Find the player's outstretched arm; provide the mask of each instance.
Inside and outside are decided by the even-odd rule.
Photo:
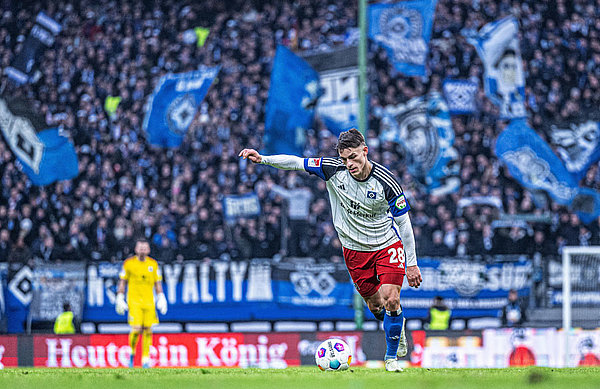
[[[254,149],[243,149],[239,154],[240,157],[247,159],[255,163],[259,163],[271,166],[279,169],[288,170],[304,170],[304,159],[296,156],[290,155],[280,155],[264,156],[260,154]]]

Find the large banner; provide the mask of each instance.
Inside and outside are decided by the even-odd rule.
[[[579,187],[577,182],[565,167],[560,159],[555,155],[550,147],[534,130],[530,128],[524,120],[513,120],[509,125],[498,137],[496,144],[496,154],[507,167],[510,173],[521,185],[530,190],[543,190],[558,204],[567,205],[587,224],[600,216],[600,195],[592,189]]]
[[[411,0],[371,4],[368,7],[369,37],[385,49],[396,70],[406,75],[413,76],[424,76],[426,72],[426,63],[434,16],[437,0]]]
[[[589,317],[592,319],[594,314],[600,314],[600,279],[600,264],[596,261],[590,260],[588,255],[573,255],[571,258],[570,273],[571,277],[571,307],[585,307],[589,308]],[[563,306],[563,293],[562,260],[548,259],[548,275],[547,279],[549,290],[551,306]]]
[[[211,68],[202,66],[199,70],[185,73],[167,75],[161,78],[153,93],[149,99],[143,126],[148,136],[148,143],[163,147],[178,147],[181,143],[193,121],[198,107],[206,95],[213,81],[217,76],[220,66]]]
[[[47,185],[55,181],[75,178],[78,174],[78,160],[73,144],[60,132],[59,128],[48,128],[41,113],[37,112],[31,102],[0,95],[0,128],[8,144],[20,163],[22,168],[34,185]]]
[[[410,288],[405,281],[401,295],[402,305],[407,308],[407,313],[414,317],[426,317],[434,296],[442,296],[452,312],[452,318],[469,317],[498,317],[501,309],[507,302],[508,291],[515,288],[522,297],[530,295],[532,266],[529,260],[495,262],[490,264],[452,259],[441,260],[425,258],[420,258],[419,265],[424,280],[419,289]]]
[[[454,139],[454,133],[447,105],[439,93],[433,93],[425,97],[413,98],[405,104],[400,104],[396,106],[389,106],[375,114],[381,117],[382,132],[380,136],[382,141],[392,141],[401,145],[403,152],[407,157],[408,168],[412,175],[420,181],[430,194],[441,195],[455,192],[460,188],[458,153],[453,147]]]
[[[63,303],[69,303],[73,312],[76,317],[81,318],[83,312],[85,285],[85,263],[70,263],[66,264],[47,264],[40,266],[36,266],[33,271],[33,298],[30,307],[31,320],[54,321],[59,314],[63,312]]]
[[[19,333],[24,332],[25,326],[25,322],[29,313],[29,307],[33,297],[33,271],[29,266],[17,263],[10,263],[8,267],[8,280],[5,298],[7,322],[7,327],[8,333]]]
[[[280,303],[300,307],[328,307],[351,306],[354,289],[346,269],[345,264],[341,263],[336,264],[332,263],[320,264],[294,262],[277,263],[274,267],[273,275],[276,300]]]
[[[282,368],[303,364],[314,365],[314,357],[316,349],[320,342],[332,337],[344,339],[352,350],[353,365],[364,364],[366,357],[362,347],[364,334],[360,332],[347,332],[280,333],[199,333],[153,334],[153,344],[150,348],[150,363],[152,367],[205,367]],[[88,367],[105,368],[128,367],[131,350],[126,334],[111,335],[105,334],[60,336],[35,335],[33,341],[34,366],[43,367],[79,368]],[[137,352],[135,363],[140,366],[141,352]],[[381,353],[385,350],[384,345],[379,345],[377,352]],[[369,355],[373,360],[381,356]],[[383,334],[378,332],[377,336],[383,339]]]
[[[160,321],[230,321],[304,319],[310,320],[331,319],[352,319],[354,315],[351,303],[353,289],[344,266],[324,266],[308,265],[304,267],[291,267],[286,264],[257,259],[250,261],[229,262],[219,261],[187,261],[183,264],[166,264],[162,266],[163,285],[169,305],[168,314],[159,316]],[[126,317],[115,314],[114,303],[120,265],[109,263],[89,264],[87,271],[87,295],[83,318],[87,321],[115,322],[124,321]]]
[[[238,195],[227,195],[223,197],[223,211],[225,219],[229,222],[233,222],[238,218],[254,217],[260,215],[261,211],[260,202],[258,196],[254,193],[248,193],[250,194]]]
[[[574,177],[578,181],[584,177],[589,167],[600,159],[600,123],[592,120],[587,121],[571,123],[567,125],[552,125],[549,130],[551,141],[564,163],[566,168]]]
[[[358,128],[359,105],[358,86],[358,58],[357,47],[354,46],[330,52],[311,55],[303,58],[319,73],[322,94],[318,100],[316,107],[316,113],[331,132],[337,136],[343,131],[353,127]]]
[[[484,78],[484,87],[486,94],[500,109],[500,118],[505,119],[523,118],[527,116],[525,105],[525,82],[518,37],[519,28],[517,20],[513,17],[509,17],[490,23],[481,28],[477,35],[473,37],[467,37],[468,41],[476,48],[483,63],[485,71]]]
[[[23,44],[20,52],[14,59],[10,67],[8,67],[3,71],[9,78],[18,84],[28,83],[31,79],[33,74],[36,69],[36,64],[46,48],[50,47],[54,44],[55,38],[60,32],[62,28],[58,23],[43,12],[39,12],[36,18],[35,23],[29,35]]]
[[[319,84],[319,74],[303,59],[299,57],[286,47],[279,45],[274,59],[270,82],[269,94],[266,106],[265,121],[264,154],[288,154],[302,156],[306,137],[305,131],[312,126],[314,115],[314,109],[321,91]]]

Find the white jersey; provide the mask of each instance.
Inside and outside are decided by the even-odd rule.
[[[370,174],[365,180],[359,181],[351,175],[340,158],[304,158],[304,169],[308,172],[316,175],[325,180],[330,200],[334,224],[343,247],[358,251],[376,251],[387,247],[401,240],[394,217],[404,215],[410,208],[401,187],[390,171],[383,166],[371,161],[373,167]]]

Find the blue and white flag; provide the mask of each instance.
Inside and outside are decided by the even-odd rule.
[[[458,156],[457,150],[453,148],[454,134],[447,105],[439,93],[433,93],[425,97],[412,98],[408,103],[395,106],[388,106],[384,110],[374,113],[382,118],[382,133],[380,137],[382,141],[392,141],[400,144],[408,160],[408,168],[411,174],[423,184],[431,194],[440,195],[452,193],[458,190],[460,186]]]
[[[478,83],[471,80],[461,79],[445,79],[443,83],[443,88],[444,96],[448,105],[448,108],[451,115],[470,114],[476,112],[477,110],[476,98],[478,89]]]
[[[228,195],[223,197],[223,210],[226,220],[233,221],[238,218],[254,217],[260,215],[261,210],[259,198],[254,192],[249,194],[241,195]]]
[[[544,190],[556,203],[569,206],[571,210],[576,213],[586,224],[600,216],[600,194],[588,188],[580,188],[576,180],[565,167],[560,159],[553,152],[551,148],[534,130],[530,128],[524,120],[513,120],[509,125],[499,136],[496,142],[496,155],[507,167],[510,173],[521,185],[530,190]]]
[[[163,147],[178,147],[181,143],[194,119],[199,105],[206,95],[220,68],[220,66],[211,68],[202,66],[199,70],[185,73],[167,75],[161,78],[149,100],[143,126],[148,136],[148,143]]]
[[[551,142],[556,148],[568,171],[579,181],[584,177],[589,167],[600,159],[600,123],[590,120],[579,123],[572,123],[569,125],[552,125],[550,128],[550,134]]]
[[[358,92],[359,75],[358,66],[358,52],[357,47],[346,47],[341,49],[322,53],[318,53],[303,57],[319,74],[322,94],[319,94],[318,102],[316,106],[316,114],[332,133],[337,136],[343,131],[352,128],[358,128],[359,99]]]
[[[509,17],[490,23],[481,28],[477,35],[473,37],[466,38],[477,50],[485,68],[484,81],[484,89],[489,99],[500,108],[500,118],[505,119],[523,118],[527,116],[525,106],[525,82],[518,37],[519,26],[517,20],[513,17]]]
[[[372,4],[368,6],[369,37],[380,45],[385,48],[397,71],[409,76],[424,76],[429,44],[437,0],[410,0],[387,3]]]
[[[20,163],[22,168],[34,185],[42,186],[50,184],[56,181],[70,179],[78,176],[78,160],[74,146],[66,137],[61,135],[59,128],[47,128],[44,119],[33,107],[31,103],[24,100],[5,97],[0,97],[0,128],[8,144]]]
[[[288,154],[302,156],[306,137],[305,133],[308,128],[312,126],[315,108],[321,89],[319,85],[319,75],[306,61],[296,55],[286,47],[279,45],[277,49],[271,75],[269,95],[266,107],[264,150],[264,154]]]

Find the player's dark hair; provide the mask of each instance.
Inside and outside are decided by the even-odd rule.
[[[345,149],[351,148],[355,148],[361,146],[365,146],[366,144],[365,140],[362,134],[356,129],[352,127],[352,129],[340,133],[336,147],[336,149],[338,152]]]
[[[140,243],[145,243],[149,244],[149,243],[148,239],[147,239],[143,237],[138,237],[140,238],[137,238],[135,242],[137,243],[135,244]]]

